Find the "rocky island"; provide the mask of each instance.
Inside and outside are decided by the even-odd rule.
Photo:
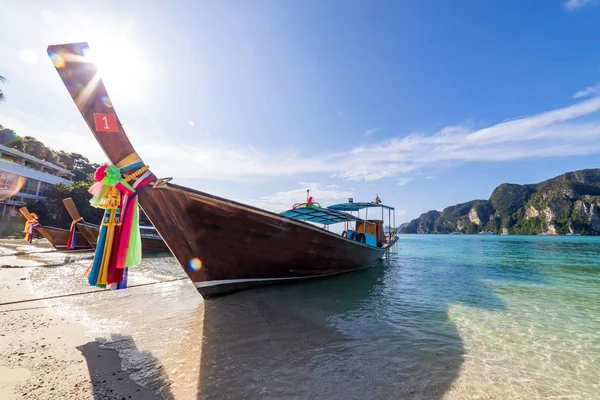
[[[401,233],[438,234],[460,233],[473,234],[484,232],[492,232],[498,234],[547,234],[551,235],[566,234],[600,235],[600,169],[587,169],[567,173],[536,184],[521,185],[504,183],[495,189],[488,200],[474,200],[445,208],[441,211],[431,210],[411,221],[401,229]]]

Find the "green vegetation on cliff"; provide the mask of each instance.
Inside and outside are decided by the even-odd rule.
[[[404,233],[467,233],[471,234],[489,231],[496,233],[525,234],[558,234],[577,233],[591,235],[600,235],[600,169],[589,169],[567,173],[537,184],[522,185],[514,184],[502,184],[495,189],[488,200],[476,200],[448,207],[441,211],[430,211],[411,221],[400,231]]]

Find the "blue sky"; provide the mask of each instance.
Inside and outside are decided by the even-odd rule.
[[[174,176],[177,183],[281,212],[304,198],[307,187],[323,205],[339,202],[351,196],[358,200],[372,200],[376,194],[398,209],[397,221],[406,221],[430,209],[436,209],[477,198],[488,198],[493,188],[504,182],[533,183],[575,169],[598,167],[600,148],[600,2],[592,0],[555,1],[210,1],[49,2],[31,1],[0,1],[3,17],[0,26],[0,73],[11,81],[1,87],[9,101],[0,105],[0,123],[24,135],[35,136],[53,148],[79,152],[100,163],[104,158],[46,56],[46,45],[74,41],[89,41],[98,59],[104,79],[120,118],[138,152],[159,176]]]

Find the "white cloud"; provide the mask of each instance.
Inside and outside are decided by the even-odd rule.
[[[377,132],[382,131],[382,128],[372,128],[363,132],[362,136],[370,136]]]
[[[424,179],[429,180],[437,178],[434,176],[426,176]]]
[[[396,225],[399,225],[401,222],[402,224],[402,219],[406,213],[406,210],[404,209],[398,209],[396,210],[395,211],[396,221]]]
[[[591,5],[597,2],[597,0],[568,0],[568,1],[564,3],[564,7],[568,9],[569,10],[573,10],[582,8],[586,6]]]
[[[582,90],[575,93],[571,98],[581,98],[591,96],[600,95],[600,84],[598,84],[594,86],[589,86]]]
[[[322,187],[321,183],[311,182],[299,182],[301,188],[285,191],[281,191],[269,196],[265,196],[258,199],[245,201],[246,203],[275,212],[282,212],[292,208],[293,204],[300,203],[306,201],[307,189],[310,189],[310,195],[323,206],[327,206],[339,202],[345,202],[348,198],[353,196],[352,191],[339,190],[330,186]]]
[[[408,183],[414,179],[410,178],[399,178],[398,181],[398,185],[401,186],[408,184]]]
[[[138,152],[159,176],[166,176],[226,180],[245,180],[261,177],[299,176],[309,174],[322,174],[348,181],[372,181],[388,177],[403,176],[399,183],[408,183],[411,174],[427,173],[431,165],[450,167],[459,164],[479,161],[498,162],[522,159],[587,155],[600,153],[600,119],[594,118],[600,109],[600,97],[595,97],[566,107],[497,124],[483,129],[475,130],[468,126],[448,126],[432,135],[413,133],[334,153],[306,155],[294,150],[267,150],[244,146],[237,147],[216,140],[199,143],[178,143],[166,135],[148,135],[149,130],[133,121],[126,126],[130,137]],[[88,132],[62,128],[26,115],[3,113],[0,109],[0,122],[22,135],[35,136],[53,148],[80,152],[95,161],[102,161],[104,157]]]
[[[192,127],[195,127],[196,125],[195,121],[189,121],[189,125]]]

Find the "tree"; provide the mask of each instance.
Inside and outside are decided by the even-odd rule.
[[[53,185],[46,195],[46,198],[33,204],[28,205],[31,212],[35,212],[40,218],[40,222],[45,225],[63,227],[69,227],[72,220],[66,211],[62,202],[64,198],[71,197],[74,201],[82,217],[87,221],[93,223],[99,223],[103,217],[104,210],[92,207],[89,203],[91,195],[87,192],[93,181],[91,180],[75,182],[70,187],[60,183]]]
[[[13,130],[6,128],[4,128],[0,123],[0,144],[2,144],[9,147],[12,147],[14,142],[18,139],[19,139],[19,137]]]
[[[5,97],[1,89],[0,92],[0,102],[3,101],[5,101]],[[4,77],[0,75],[0,82],[5,83],[7,82],[7,79]]]

